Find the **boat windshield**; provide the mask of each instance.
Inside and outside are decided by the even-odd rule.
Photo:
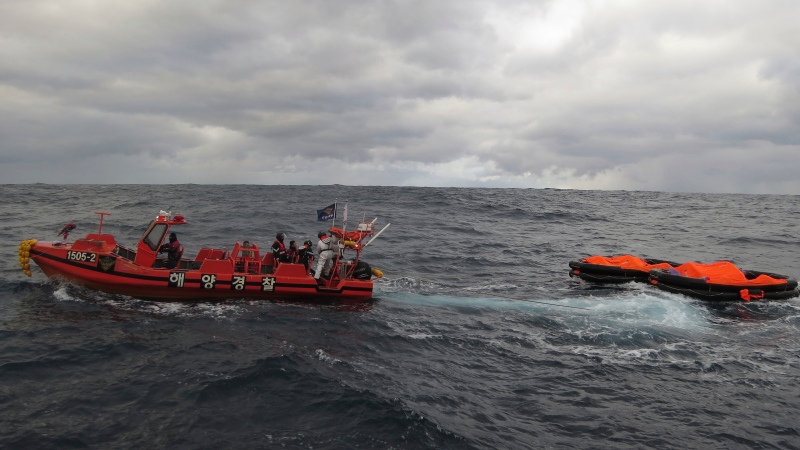
[[[162,223],[158,223],[153,226],[145,235],[142,240],[152,251],[157,251],[159,244],[162,240],[168,227],[167,228],[167,224]]]

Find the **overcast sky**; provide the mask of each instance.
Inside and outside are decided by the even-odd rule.
[[[0,0],[0,183],[214,183],[514,187],[800,194],[800,1],[794,0],[362,0],[277,1],[139,0]]]

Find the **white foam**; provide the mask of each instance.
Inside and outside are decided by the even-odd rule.
[[[622,328],[649,326],[673,327],[679,329],[699,329],[708,326],[708,311],[685,297],[654,291],[632,290],[613,296],[606,295],[598,297],[590,296],[561,299],[552,299],[538,295],[515,299],[504,297],[464,297],[448,295],[405,292],[384,293],[380,297],[411,304],[447,307],[471,307],[494,310],[515,310],[534,313],[541,313],[566,319],[577,317],[583,318],[588,317],[597,324],[605,327]]]
[[[598,322],[618,329],[623,328],[639,328],[656,326],[698,331],[709,326],[709,314],[707,309],[700,306],[695,302],[685,297],[649,291],[635,291],[617,296],[598,299],[582,299],[574,303],[570,300],[569,304],[575,304],[591,309],[590,316],[598,318]]]
[[[384,300],[395,301],[417,307],[460,308],[451,315],[428,314],[424,311],[415,311],[434,321],[443,321],[453,326],[472,321],[470,311],[462,308],[475,308],[474,314],[485,315],[498,314],[498,318],[481,320],[487,323],[511,323],[514,336],[540,349],[571,353],[599,359],[602,363],[674,365],[696,369],[699,363],[690,356],[700,353],[704,355],[715,354],[718,350],[711,348],[698,348],[698,342],[719,340],[718,330],[710,321],[710,310],[702,303],[683,296],[645,289],[623,290],[615,295],[605,295],[550,299],[537,293],[528,297],[528,301],[540,301],[544,303],[533,303],[503,298],[457,297],[448,295],[399,292],[383,296]],[[442,337],[428,331],[430,324],[415,322],[416,327],[404,322],[396,323],[388,322],[398,334],[421,340]],[[511,351],[517,351],[515,345],[499,344]],[[546,324],[537,319],[547,317]],[[715,361],[703,361],[710,366]],[[564,308],[570,306],[587,309]]]
[[[340,360],[330,356],[330,355],[323,350],[318,348],[315,352],[316,355],[319,360],[325,362],[332,364],[334,364],[340,362]]]
[[[379,279],[374,282],[375,292],[411,292],[435,290],[436,285],[433,283],[411,277],[400,277],[398,278],[383,278]]]
[[[69,294],[67,290],[68,285],[64,284],[60,284],[57,289],[53,292],[53,296],[56,300],[61,301],[76,301],[79,300]]]
[[[113,295],[93,290],[77,285],[73,285],[68,282],[63,282],[53,291],[53,297],[60,301],[66,301],[89,302],[95,304],[109,306],[119,310],[135,312],[144,312],[158,316],[181,317],[209,317],[221,320],[231,320],[237,318],[244,310],[243,305],[238,303],[218,302],[206,302],[194,303],[147,300],[143,300],[121,295]],[[69,294],[71,289],[76,295]]]
[[[417,334],[412,334],[408,335],[409,338],[422,340],[427,339],[440,338],[443,336],[441,335],[431,334],[419,333],[415,333]]]
[[[138,311],[146,311],[152,314],[161,316],[193,318],[194,317],[203,317],[212,318],[218,320],[233,320],[240,316],[243,311],[242,306],[234,303],[209,303],[211,302],[199,303],[163,302],[131,299],[121,302],[116,302],[114,305],[120,308]]]

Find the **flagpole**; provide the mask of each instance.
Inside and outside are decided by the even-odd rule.
[[[335,223],[336,215],[338,204],[338,198],[336,198],[335,201],[334,205],[333,220],[331,228],[335,228]]]
[[[339,274],[340,280],[345,274],[344,266],[343,262],[344,246],[346,229],[347,213],[347,205],[348,201],[346,198],[345,205],[342,220],[342,237],[340,242],[338,246],[338,259],[337,261],[341,263],[338,264]]]
[[[348,200],[346,199],[344,211],[343,216],[343,227],[342,225],[343,236],[344,238],[344,232],[346,231],[347,215],[347,210]]]
[[[338,264],[341,253],[340,248],[337,252],[337,257],[333,261],[333,266],[331,269],[331,280],[334,278],[333,275],[335,271],[339,270],[339,276],[341,279],[341,272],[338,268]],[[335,198],[334,208],[333,223],[331,228],[335,228],[335,221],[337,213],[338,205],[338,198],[339,197]],[[329,248],[332,247],[335,241],[335,236],[331,232]]]

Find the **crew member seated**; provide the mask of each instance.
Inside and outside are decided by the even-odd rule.
[[[254,255],[253,251],[247,250],[242,250],[241,255],[243,257],[247,257],[252,258],[255,256]],[[252,244],[247,240],[244,240],[241,247],[243,249],[247,249],[252,248]]]
[[[167,252],[167,261],[164,266],[169,269],[175,268],[179,263],[184,250],[183,246],[180,243],[177,238],[176,233],[172,232],[169,236],[169,242],[162,245],[159,249],[159,253]]]

